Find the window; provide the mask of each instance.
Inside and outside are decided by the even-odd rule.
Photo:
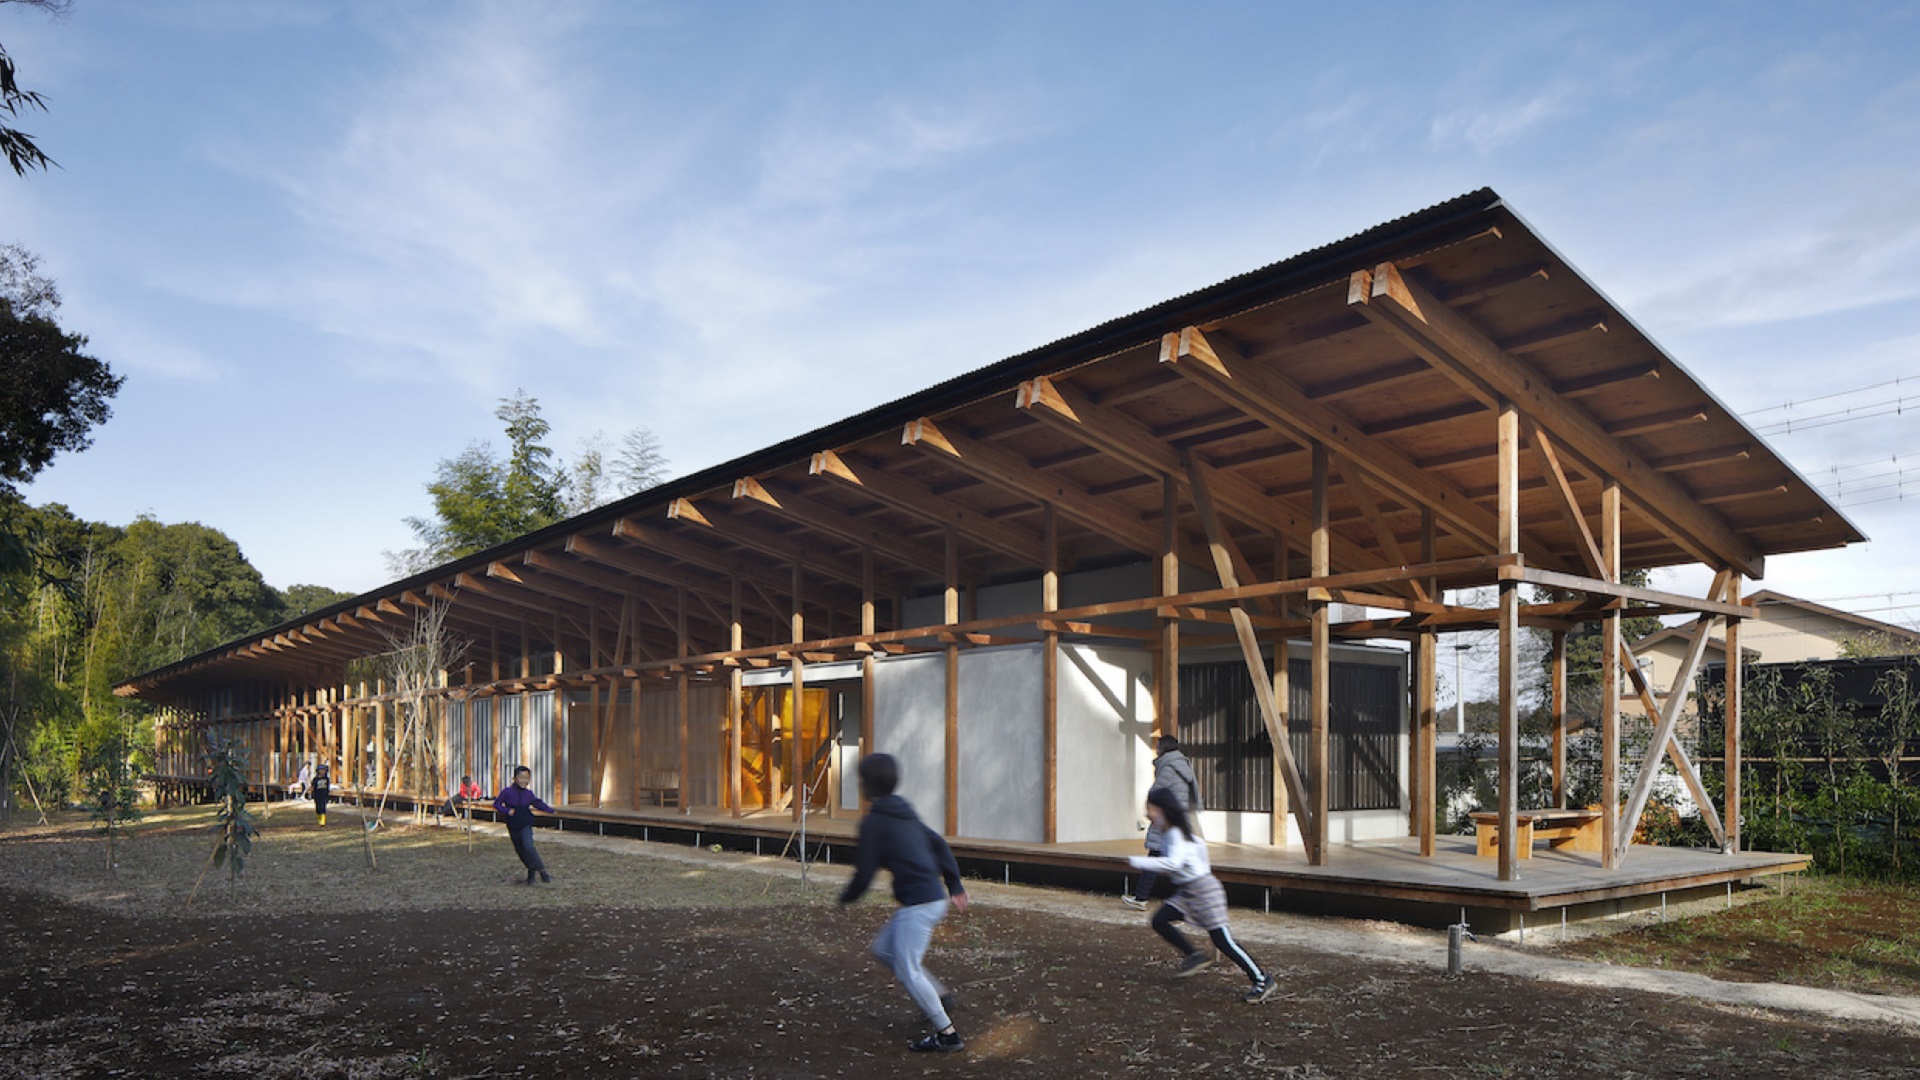
[[[1181,748],[1194,763],[1205,809],[1253,812],[1272,811],[1273,750],[1243,662],[1183,665],[1180,678]],[[1397,809],[1401,804],[1400,743],[1403,689],[1400,669],[1394,665],[1333,663],[1329,726],[1330,809],[1335,810]],[[1310,664],[1304,659],[1290,662],[1290,750],[1304,774],[1310,735]]]

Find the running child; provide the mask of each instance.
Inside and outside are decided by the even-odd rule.
[[[889,967],[934,1029],[909,1045],[911,1052],[957,1052],[966,1047],[948,1015],[945,989],[922,965],[935,928],[944,916],[949,902],[964,913],[969,902],[955,859],[943,838],[920,821],[910,803],[894,793],[899,783],[899,764],[891,755],[876,753],[861,759],[858,771],[862,789],[870,805],[859,826],[856,871],[838,900],[842,906],[860,900],[881,866],[891,871],[893,894],[899,907],[872,942],[871,952]]]
[[[1216,949],[1238,965],[1253,984],[1241,999],[1249,1003],[1263,1002],[1275,991],[1275,983],[1235,941],[1228,928],[1227,904],[1222,884],[1212,875],[1204,841],[1195,836],[1186,811],[1177,795],[1169,789],[1150,789],[1145,810],[1150,820],[1163,830],[1164,856],[1131,856],[1128,861],[1136,869],[1166,872],[1176,887],[1173,896],[1162,903],[1151,919],[1151,927],[1185,957],[1174,977],[1183,978],[1196,974],[1213,963],[1213,956],[1196,949],[1175,924],[1185,920],[1206,931]]]
[[[501,790],[493,801],[494,811],[503,817],[516,852],[526,869],[525,884],[533,884],[536,873],[541,881],[549,883],[553,880],[536,850],[533,840],[534,809],[553,815],[555,811],[530,791],[531,769],[525,766],[518,766],[514,771],[511,784]]]

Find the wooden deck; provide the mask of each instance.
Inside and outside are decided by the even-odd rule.
[[[1532,925],[1610,917],[1809,868],[1811,856],[1760,852],[1725,854],[1711,850],[1635,844],[1621,868],[1605,870],[1599,853],[1537,845],[1518,880],[1499,881],[1497,859],[1478,855],[1473,835],[1441,835],[1433,858],[1422,858],[1415,838],[1333,845],[1327,865],[1311,866],[1302,850],[1209,841],[1211,863],[1234,904],[1379,918],[1437,927],[1465,919],[1476,933],[1505,934]],[[556,824],[562,831],[600,831],[696,845],[716,843],[770,855],[798,849],[798,826],[788,811],[758,811],[739,818],[712,808],[645,807],[637,811],[571,805]],[[1144,850],[1137,841],[1051,844],[957,838],[949,841],[965,872],[1033,883],[1110,890],[1118,898],[1135,876],[1125,859]],[[850,860],[859,822],[852,812],[808,814],[805,841],[809,858],[841,863]],[[367,794],[336,787],[335,799],[351,803]],[[393,797],[389,805],[410,806],[406,797]]]
[[[1807,870],[1811,856],[1757,852],[1724,854],[1714,850],[1635,845],[1620,869],[1603,868],[1600,853],[1537,845],[1518,880],[1499,881],[1496,859],[1477,855],[1472,835],[1442,835],[1433,858],[1421,857],[1416,838],[1334,845],[1326,866],[1310,866],[1303,850],[1210,841],[1209,850],[1215,874],[1229,885],[1232,902],[1393,919],[1423,925],[1446,925],[1465,917],[1477,932],[1504,933],[1524,925],[1612,916],[1752,880]],[[970,874],[999,872],[1008,879],[1110,887],[1116,898],[1135,877],[1125,859],[1144,850],[1134,841],[1056,844],[1008,842],[957,837],[949,843]],[[797,826],[788,812],[763,812],[739,818],[711,810],[628,812],[569,808],[568,829],[599,823],[665,834],[691,832],[688,842],[713,843],[724,837],[753,838],[763,852],[774,853],[797,841]],[[812,858],[850,859],[858,819],[815,812],[807,816],[807,845]],[[822,845],[837,851],[821,856]]]

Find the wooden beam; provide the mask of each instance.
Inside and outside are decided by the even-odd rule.
[[[1009,450],[967,438],[953,430],[943,429],[928,417],[906,423],[901,444],[920,448],[944,462],[964,470],[987,481],[1041,503],[1052,502],[1064,515],[1143,555],[1153,557],[1161,546],[1158,530],[1132,514],[1090,494],[1085,488],[1059,475],[1046,473]],[[1190,553],[1183,544],[1183,557],[1195,565],[1204,565],[1203,559]]]
[[[954,525],[971,541],[999,551],[1027,563],[1038,563],[1042,557],[1040,539],[1017,527],[975,511],[920,484],[833,450],[814,453],[809,468],[810,475],[834,479],[894,508],[943,526]]]
[[[1552,440],[1535,422],[1528,418],[1525,425],[1528,437],[1539,459],[1551,493],[1555,496],[1556,504],[1574,537],[1583,562],[1592,576],[1603,577],[1605,572],[1603,558],[1573,491]]]
[[[1529,365],[1498,347],[1488,336],[1391,263],[1382,263],[1371,273],[1356,271],[1350,283],[1349,302],[1401,343],[1446,372],[1472,393],[1504,396],[1567,444],[1568,449],[1594,470],[1619,480],[1637,507],[1693,555],[1715,565],[1730,562],[1746,574],[1758,577],[1764,574],[1764,556],[1717,515],[1701,507],[1671,479],[1656,470],[1593,417],[1552,390],[1551,384]]]
[[[734,499],[771,511],[792,522],[848,543],[870,548],[921,573],[938,573],[942,564],[940,549],[905,536],[897,529],[862,521],[844,511],[770,479],[764,480],[749,476],[735,481]]]
[[[1381,442],[1366,436],[1348,415],[1329,405],[1311,401],[1301,386],[1277,372],[1249,363],[1219,335],[1209,336],[1194,326],[1163,338],[1161,361],[1226,401],[1305,445],[1321,440],[1361,467],[1410,505],[1431,505],[1448,528],[1483,550],[1493,549],[1497,531],[1493,517],[1444,478],[1422,470],[1404,455]]]
[[[1230,609],[1243,660],[1273,751],[1273,767],[1279,772],[1287,794],[1286,804],[1296,819],[1312,862],[1321,833],[1311,816],[1315,811],[1292,754],[1285,720],[1268,688],[1273,681],[1244,604],[1236,604]],[[1236,567],[1224,548],[1224,530],[1212,502],[1210,483],[1191,460],[1188,484],[1214,556],[1215,570],[1225,588],[1239,586]],[[1274,836],[1285,836],[1286,808],[1280,813],[1273,816],[1270,828]],[[1284,645],[1277,663],[1284,663]]]
[[[1016,409],[1151,477],[1171,476],[1188,484],[1193,474],[1182,451],[1157,437],[1146,425],[1117,410],[1099,406],[1065,380],[1038,377],[1021,384],[1016,395]],[[1304,509],[1270,497],[1250,482],[1232,474],[1209,469],[1205,473],[1218,510],[1258,530],[1303,535],[1308,526]]]

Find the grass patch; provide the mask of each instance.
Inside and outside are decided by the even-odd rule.
[[[1912,886],[1860,882],[1806,875],[1765,899],[1683,919],[1574,942],[1556,949],[1561,955],[1627,965],[1691,971],[1726,980],[1779,982],[1832,989],[1911,996],[1920,995],[1920,925],[1910,914],[1920,902],[1920,890]]]

